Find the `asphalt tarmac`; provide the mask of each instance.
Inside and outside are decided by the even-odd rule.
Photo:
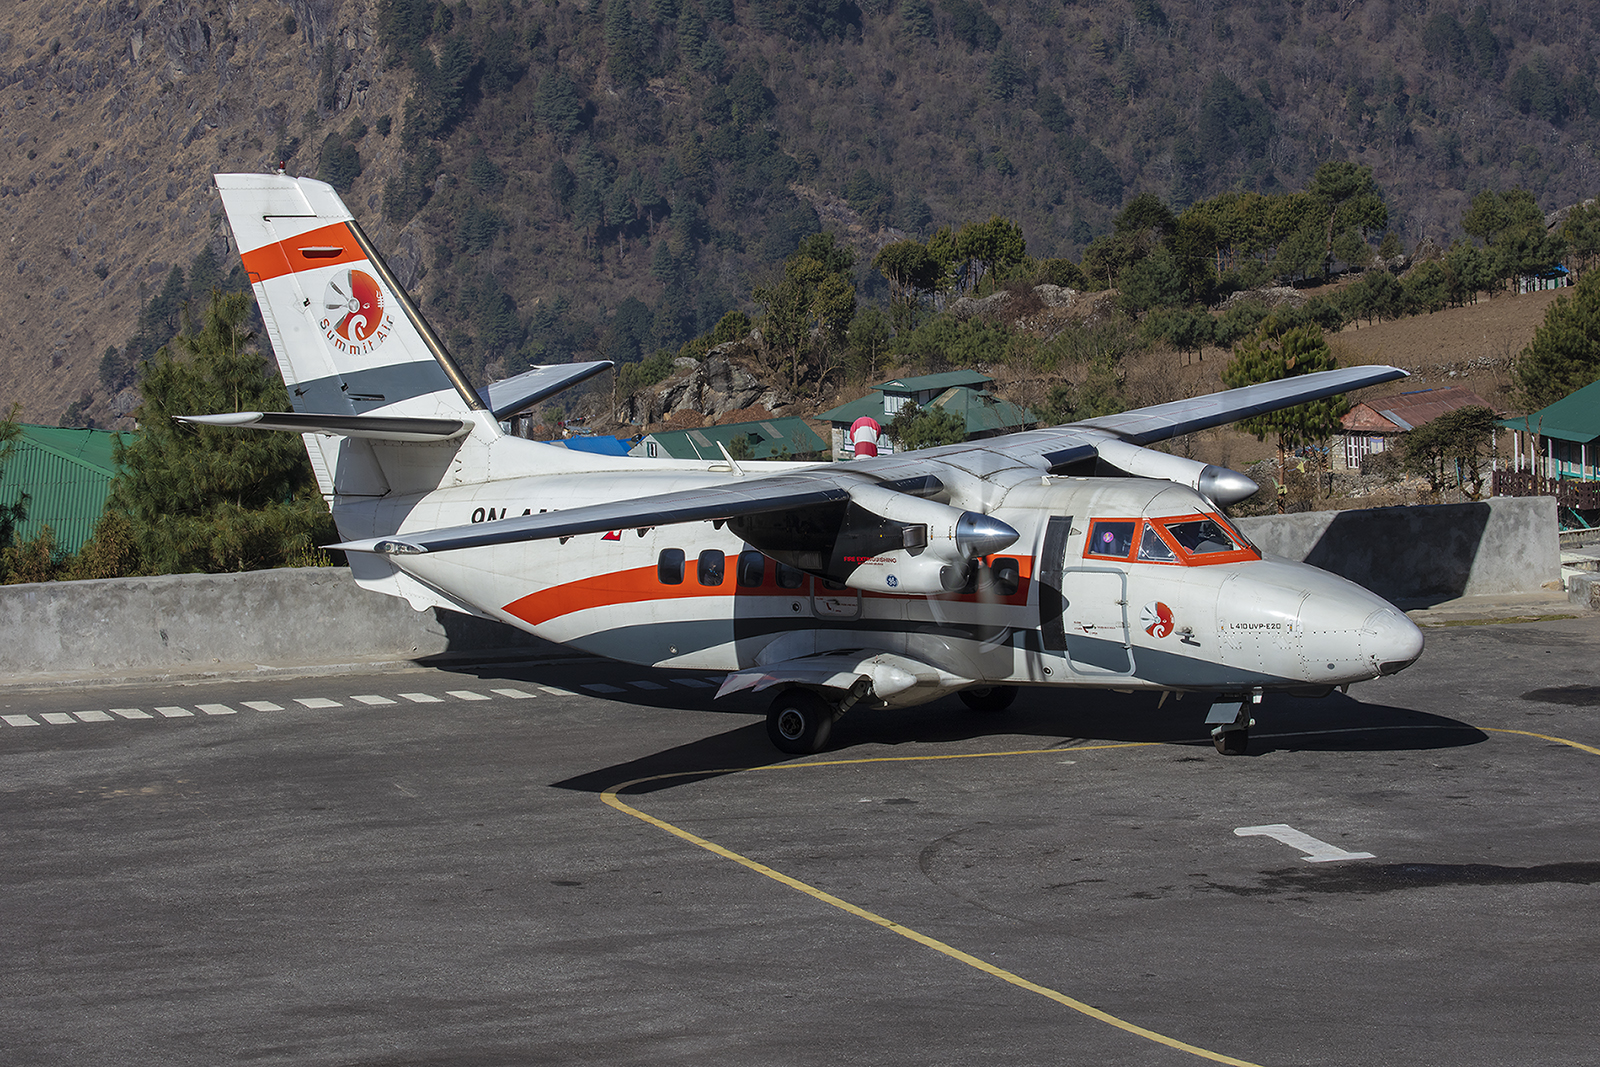
[[[829,753],[786,759],[767,745],[760,697],[714,703],[707,679],[588,660],[132,686],[0,690],[0,1063],[38,1065],[976,1064],[1593,1064],[1600,980],[1600,618],[1429,628],[1427,652],[1410,670],[1319,701],[1270,698],[1259,710],[1248,757],[1220,757],[1205,738],[1203,703],[1109,694],[1026,692],[1009,713],[976,717],[952,699],[909,711],[852,714],[839,724]]]

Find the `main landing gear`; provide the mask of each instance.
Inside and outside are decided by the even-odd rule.
[[[957,693],[958,697],[969,710],[982,714],[991,714],[1003,711],[1013,703],[1018,694],[1018,686],[985,686],[962,689]]]
[[[782,752],[799,755],[815,753],[826,747],[834,724],[855,705],[870,695],[871,683],[862,679],[836,703],[811,690],[794,685],[777,693],[768,710],[767,725],[769,740]]]
[[[825,746],[838,713],[834,706],[812,691],[799,688],[789,688],[780,692],[770,705],[767,716],[767,730],[772,744],[785,753],[801,755],[815,753]]]

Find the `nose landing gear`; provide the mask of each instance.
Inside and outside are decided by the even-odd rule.
[[[1237,699],[1222,698],[1212,704],[1206,720],[1207,725],[1214,725],[1211,734],[1217,753],[1224,755],[1245,755],[1248,751],[1249,739],[1248,730],[1256,723],[1251,714],[1252,707],[1261,702],[1261,690],[1256,690]]]

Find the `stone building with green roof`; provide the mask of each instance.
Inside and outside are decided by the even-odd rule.
[[[823,413],[817,417],[830,423],[832,455],[837,460],[854,459],[854,447],[849,435],[850,426],[861,416],[872,417],[884,430],[906,404],[914,404],[923,409],[937,408],[956,414],[966,422],[968,440],[996,436],[1035,426],[1038,421],[1031,411],[995,396],[984,387],[992,384],[992,378],[979,372],[969,370],[894,379],[877,386],[866,396]],[[895,451],[894,441],[885,435],[879,442],[880,453],[887,454]]]
[[[627,453],[635,457],[713,460],[722,459],[721,445],[737,458],[742,450],[748,458],[758,460],[805,460],[822,458],[827,443],[800,418],[787,417],[702,427],[690,430],[666,431],[646,435]]]

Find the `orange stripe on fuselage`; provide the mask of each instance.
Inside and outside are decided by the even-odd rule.
[[[807,584],[793,589],[777,586],[774,566],[766,565],[761,586],[737,586],[733,580],[738,556],[725,556],[724,584],[704,587],[695,580],[693,555],[688,558],[684,582],[674,585],[661,583],[655,565],[604,573],[530,593],[504,606],[504,611],[534,626],[577,612],[598,608],[684,598],[726,596],[753,597],[810,597],[811,591]],[[1013,606],[1025,606],[1028,599],[1032,559],[1028,557],[1017,557],[1020,570],[1018,592],[999,601]],[[951,594],[936,599],[954,602],[975,602],[981,599],[977,594]],[[863,592],[865,598],[899,599],[901,594]]]
[[[242,253],[241,258],[252,282],[262,282],[288,274],[325,267],[366,261],[366,257],[345,223],[335,223]],[[314,257],[307,257],[301,249],[313,249],[321,254]],[[326,254],[333,248],[341,249],[335,256]]]

